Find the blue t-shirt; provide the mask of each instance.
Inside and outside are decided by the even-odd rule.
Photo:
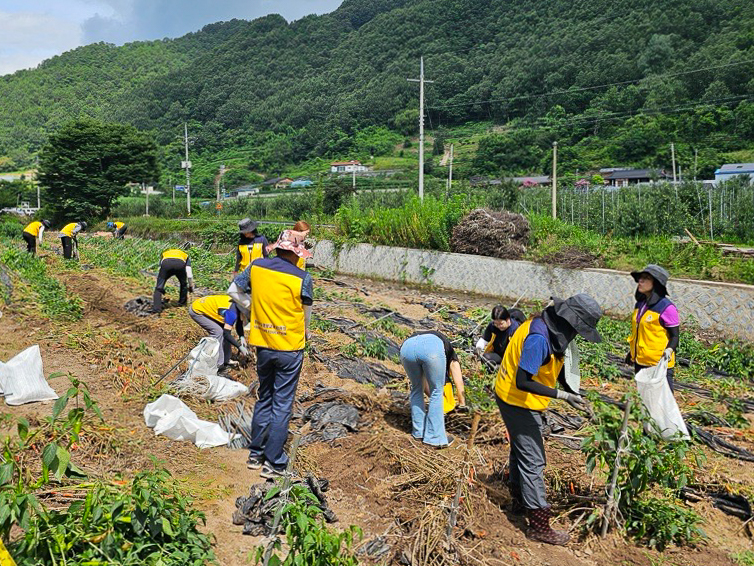
[[[238,318],[238,313],[236,305],[232,304],[223,314],[225,324],[232,326],[235,324]]]
[[[544,322],[539,319],[535,319],[531,324],[529,330],[529,335],[525,338],[521,355],[519,362],[519,368],[524,370],[532,375],[537,375],[540,367],[548,361],[551,354],[549,342],[545,336],[539,332],[547,332]]]

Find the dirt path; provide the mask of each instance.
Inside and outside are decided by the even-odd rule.
[[[85,469],[101,476],[130,475],[159,460],[176,476],[207,516],[206,530],[216,538],[218,562],[229,565],[253,563],[253,552],[260,539],[241,535],[241,528],[231,524],[235,498],[247,494],[251,484],[261,481],[257,472],[245,468],[246,451],[221,448],[200,450],[190,444],[157,437],[145,427],[142,414],[144,404],[155,397],[147,385],[180,358],[203,334],[181,309],[170,309],[158,318],[138,318],[122,309],[128,299],[151,292],[148,282],[115,277],[98,269],[83,272],[62,270],[59,275],[71,291],[80,295],[86,306],[82,321],[52,323],[18,301],[5,309],[0,328],[0,359],[5,360],[29,345],[40,344],[46,373],[69,372],[87,383],[103,411],[118,453],[87,459]],[[396,383],[386,390],[338,378],[322,363],[306,358],[298,395],[310,393],[319,385],[341,388],[361,409],[362,418],[358,432],[329,443],[315,443],[302,448],[301,465],[330,480],[329,503],[340,520],[340,528],[353,524],[363,528],[365,541],[384,535],[391,549],[392,564],[410,556],[413,532],[423,513],[432,513],[433,505],[446,508],[448,500],[428,504],[426,486],[419,483],[407,489],[396,489],[396,479],[407,473],[405,459],[419,454],[433,462],[439,454],[412,443],[407,408],[394,400],[395,392],[406,391],[406,383]],[[577,539],[567,547],[557,548],[528,541],[523,534],[524,521],[505,512],[506,492],[497,473],[508,459],[500,420],[493,415],[484,419],[473,461],[476,477],[468,487],[468,512],[462,513],[456,535],[470,554],[463,563],[540,565],[545,564],[605,565],[694,564],[709,566],[732,565],[729,555],[752,547],[740,522],[703,503],[696,506],[707,520],[709,543],[697,549],[671,548],[662,555],[626,542],[620,537]],[[346,286],[319,282],[329,297],[318,312],[323,315],[359,317],[355,308],[361,302],[387,308],[417,321],[432,314],[421,301],[462,302],[467,307],[491,307],[491,301],[465,295],[443,295],[384,283],[342,278]],[[588,487],[591,480],[585,473],[582,455],[549,438],[546,443],[550,470],[562,484]],[[731,481],[754,483],[750,469],[745,464],[714,456],[715,473],[730,470]],[[317,343],[331,356],[352,340],[337,331],[317,332]],[[49,414],[50,405],[36,404],[3,408],[3,412],[37,419]],[[441,454],[451,472],[460,471],[465,452],[460,443]],[[203,419],[215,420],[223,405],[186,400]],[[469,431],[469,416],[449,416],[448,427],[461,439]],[[52,388],[61,393],[67,386],[66,376],[51,379]],[[251,384],[255,374],[251,369],[237,372],[237,378]],[[558,524],[568,529],[576,515],[562,514]],[[383,362],[389,369],[401,370],[395,363]],[[298,420],[291,427],[308,431]]]

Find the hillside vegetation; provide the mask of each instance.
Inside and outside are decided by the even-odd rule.
[[[537,172],[547,168],[552,140],[560,141],[563,172],[613,165],[670,166],[669,143],[675,141],[684,171],[695,169],[708,176],[726,152],[749,149],[754,135],[754,4],[731,0],[632,0],[618,5],[607,1],[538,0],[526,3],[485,0],[347,0],[334,13],[288,22],[279,16],[215,24],[178,39],[113,46],[102,44],[89,45],[44,62],[39,68],[0,78],[0,167],[12,169],[30,164],[49,133],[68,119],[84,115],[131,124],[153,132],[163,149],[163,181],[180,172],[182,124],[188,121],[197,165],[230,159],[231,166],[273,175],[315,158],[393,154],[396,140],[415,134],[418,114],[418,86],[405,80],[418,74],[418,58],[424,55],[427,77],[437,82],[427,87],[428,133],[461,142],[472,135],[477,149],[458,162],[458,175]],[[209,172],[196,182],[211,183]],[[480,120],[490,125],[479,131]]]

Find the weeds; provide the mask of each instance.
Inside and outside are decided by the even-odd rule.
[[[82,301],[79,297],[68,292],[64,286],[56,279],[48,274],[44,260],[32,256],[26,252],[14,247],[7,247],[0,255],[0,261],[9,268],[17,273],[30,284],[33,292],[41,303],[43,313],[48,317],[74,321],[80,319],[83,313]]]
[[[322,518],[318,498],[304,485],[292,485],[288,493],[289,499],[282,509],[281,524],[285,532],[288,552],[284,559],[278,554],[282,549],[281,539],[276,539],[273,544],[273,553],[268,563],[272,565],[293,566],[303,565],[312,566],[356,566],[358,561],[352,554],[353,541],[362,537],[362,532],[360,528],[352,525],[346,530],[339,532],[332,532],[326,527]],[[255,559],[256,564],[262,563],[266,548],[263,544],[257,547]],[[280,486],[267,492],[267,500],[280,493]]]
[[[617,484],[620,499],[618,508],[626,530],[630,535],[652,547],[663,548],[670,543],[687,544],[695,542],[704,536],[698,525],[702,520],[694,511],[684,505],[678,498],[679,491],[693,479],[693,471],[686,461],[690,451],[688,444],[682,441],[665,442],[653,428],[653,423],[639,398],[634,394],[629,428],[627,448],[623,454]],[[616,407],[600,400],[596,394],[589,394],[595,411],[589,435],[582,442],[582,451],[587,455],[586,468],[590,475],[595,469],[609,471],[614,463],[622,421],[621,411]],[[595,510],[587,521],[587,527],[596,528],[600,525],[600,512]]]

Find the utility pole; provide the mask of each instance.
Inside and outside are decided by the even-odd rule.
[[[695,148],[694,153],[694,180],[696,183],[697,179],[697,175],[698,159],[698,150],[699,149]]]
[[[190,216],[191,213],[191,207],[190,184],[190,175],[191,163],[189,159],[189,151],[188,147],[189,145],[187,131],[187,123],[184,123],[184,134],[185,156],[185,161],[182,162],[182,166],[186,171],[186,189],[187,207],[187,211]]]
[[[552,189],[551,193],[552,203],[552,218],[555,219],[557,218],[557,144],[556,140],[553,144],[553,158],[552,181]]]
[[[145,215],[145,216],[149,217],[149,187],[146,187],[145,183],[142,183],[142,188],[145,192],[146,196]]]
[[[450,151],[449,172],[447,185],[446,190],[446,199],[448,198],[450,189],[451,189],[452,183],[453,159],[454,147],[451,142]]]
[[[352,172],[352,187],[355,192],[356,189],[356,170],[354,165],[354,168]]]
[[[673,183],[675,184],[677,179],[676,178],[676,167],[675,156],[674,143],[671,143],[671,155],[672,159],[673,177]]]
[[[172,190],[172,202],[174,205],[175,201],[175,186],[173,183],[172,179],[172,175],[169,175],[168,180]]]
[[[424,75],[424,69],[423,56],[420,59],[420,75],[419,79],[406,79],[411,82],[419,82],[420,87],[419,124],[419,196],[421,201],[423,202],[424,190],[424,83],[432,83],[435,81],[425,80]]]
[[[221,197],[221,190],[220,186],[222,182],[225,170],[225,166],[224,163],[220,165],[219,173],[219,177],[218,181],[216,185],[216,201],[220,203]]]

